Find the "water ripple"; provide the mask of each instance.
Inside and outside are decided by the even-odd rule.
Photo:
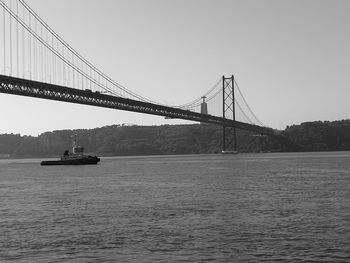
[[[332,153],[310,155],[303,154],[263,155],[220,156],[215,155],[135,158],[109,158],[102,161],[101,165],[90,167],[43,168],[33,161],[1,161],[0,188],[1,203],[0,210],[0,262],[9,262],[350,262],[350,173],[350,154],[343,154],[330,157]]]

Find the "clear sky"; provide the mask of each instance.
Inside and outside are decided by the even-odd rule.
[[[340,0],[171,0],[25,0],[59,35],[87,59],[112,78],[134,92],[163,103],[179,105],[199,97],[215,84],[221,76],[234,74],[250,106],[262,122],[273,128],[284,129],[286,125],[297,124],[306,121],[348,119],[350,111],[350,15],[350,1]],[[0,106],[1,118],[0,133],[16,133],[36,135],[45,131],[63,129],[90,128],[123,123],[146,125],[188,123],[180,120],[165,120],[161,117],[17,96],[0,94]]]

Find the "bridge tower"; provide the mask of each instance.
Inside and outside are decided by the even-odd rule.
[[[226,119],[235,120],[235,102],[234,83],[235,83],[233,74],[231,77],[227,77],[223,76],[222,78],[223,100],[223,118]],[[223,139],[222,152],[233,152],[237,151],[237,136],[235,127],[227,127],[224,122],[223,127]]]

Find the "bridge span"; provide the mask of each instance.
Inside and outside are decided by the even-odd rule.
[[[0,75],[0,92],[2,93],[46,99],[101,107],[136,112],[173,118],[193,121],[229,127],[233,127],[274,137],[278,135],[278,131],[271,128],[264,127],[212,115],[199,113],[174,107],[165,106],[131,99],[94,92],[90,90],[84,90],[67,87],[14,77],[8,76]]]

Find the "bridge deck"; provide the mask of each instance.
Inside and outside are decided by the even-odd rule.
[[[33,97],[52,100],[68,102],[115,109],[137,112],[161,116],[188,120],[205,123],[209,123],[217,125],[224,125],[228,127],[234,127],[245,130],[251,131],[270,136],[276,136],[278,132],[270,128],[260,126],[222,118],[216,116],[198,113],[192,111],[161,105],[144,102],[120,97],[103,94],[86,90],[75,89],[62,86],[23,79],[8,76],[0,75],[0,92],[10,94]]]

